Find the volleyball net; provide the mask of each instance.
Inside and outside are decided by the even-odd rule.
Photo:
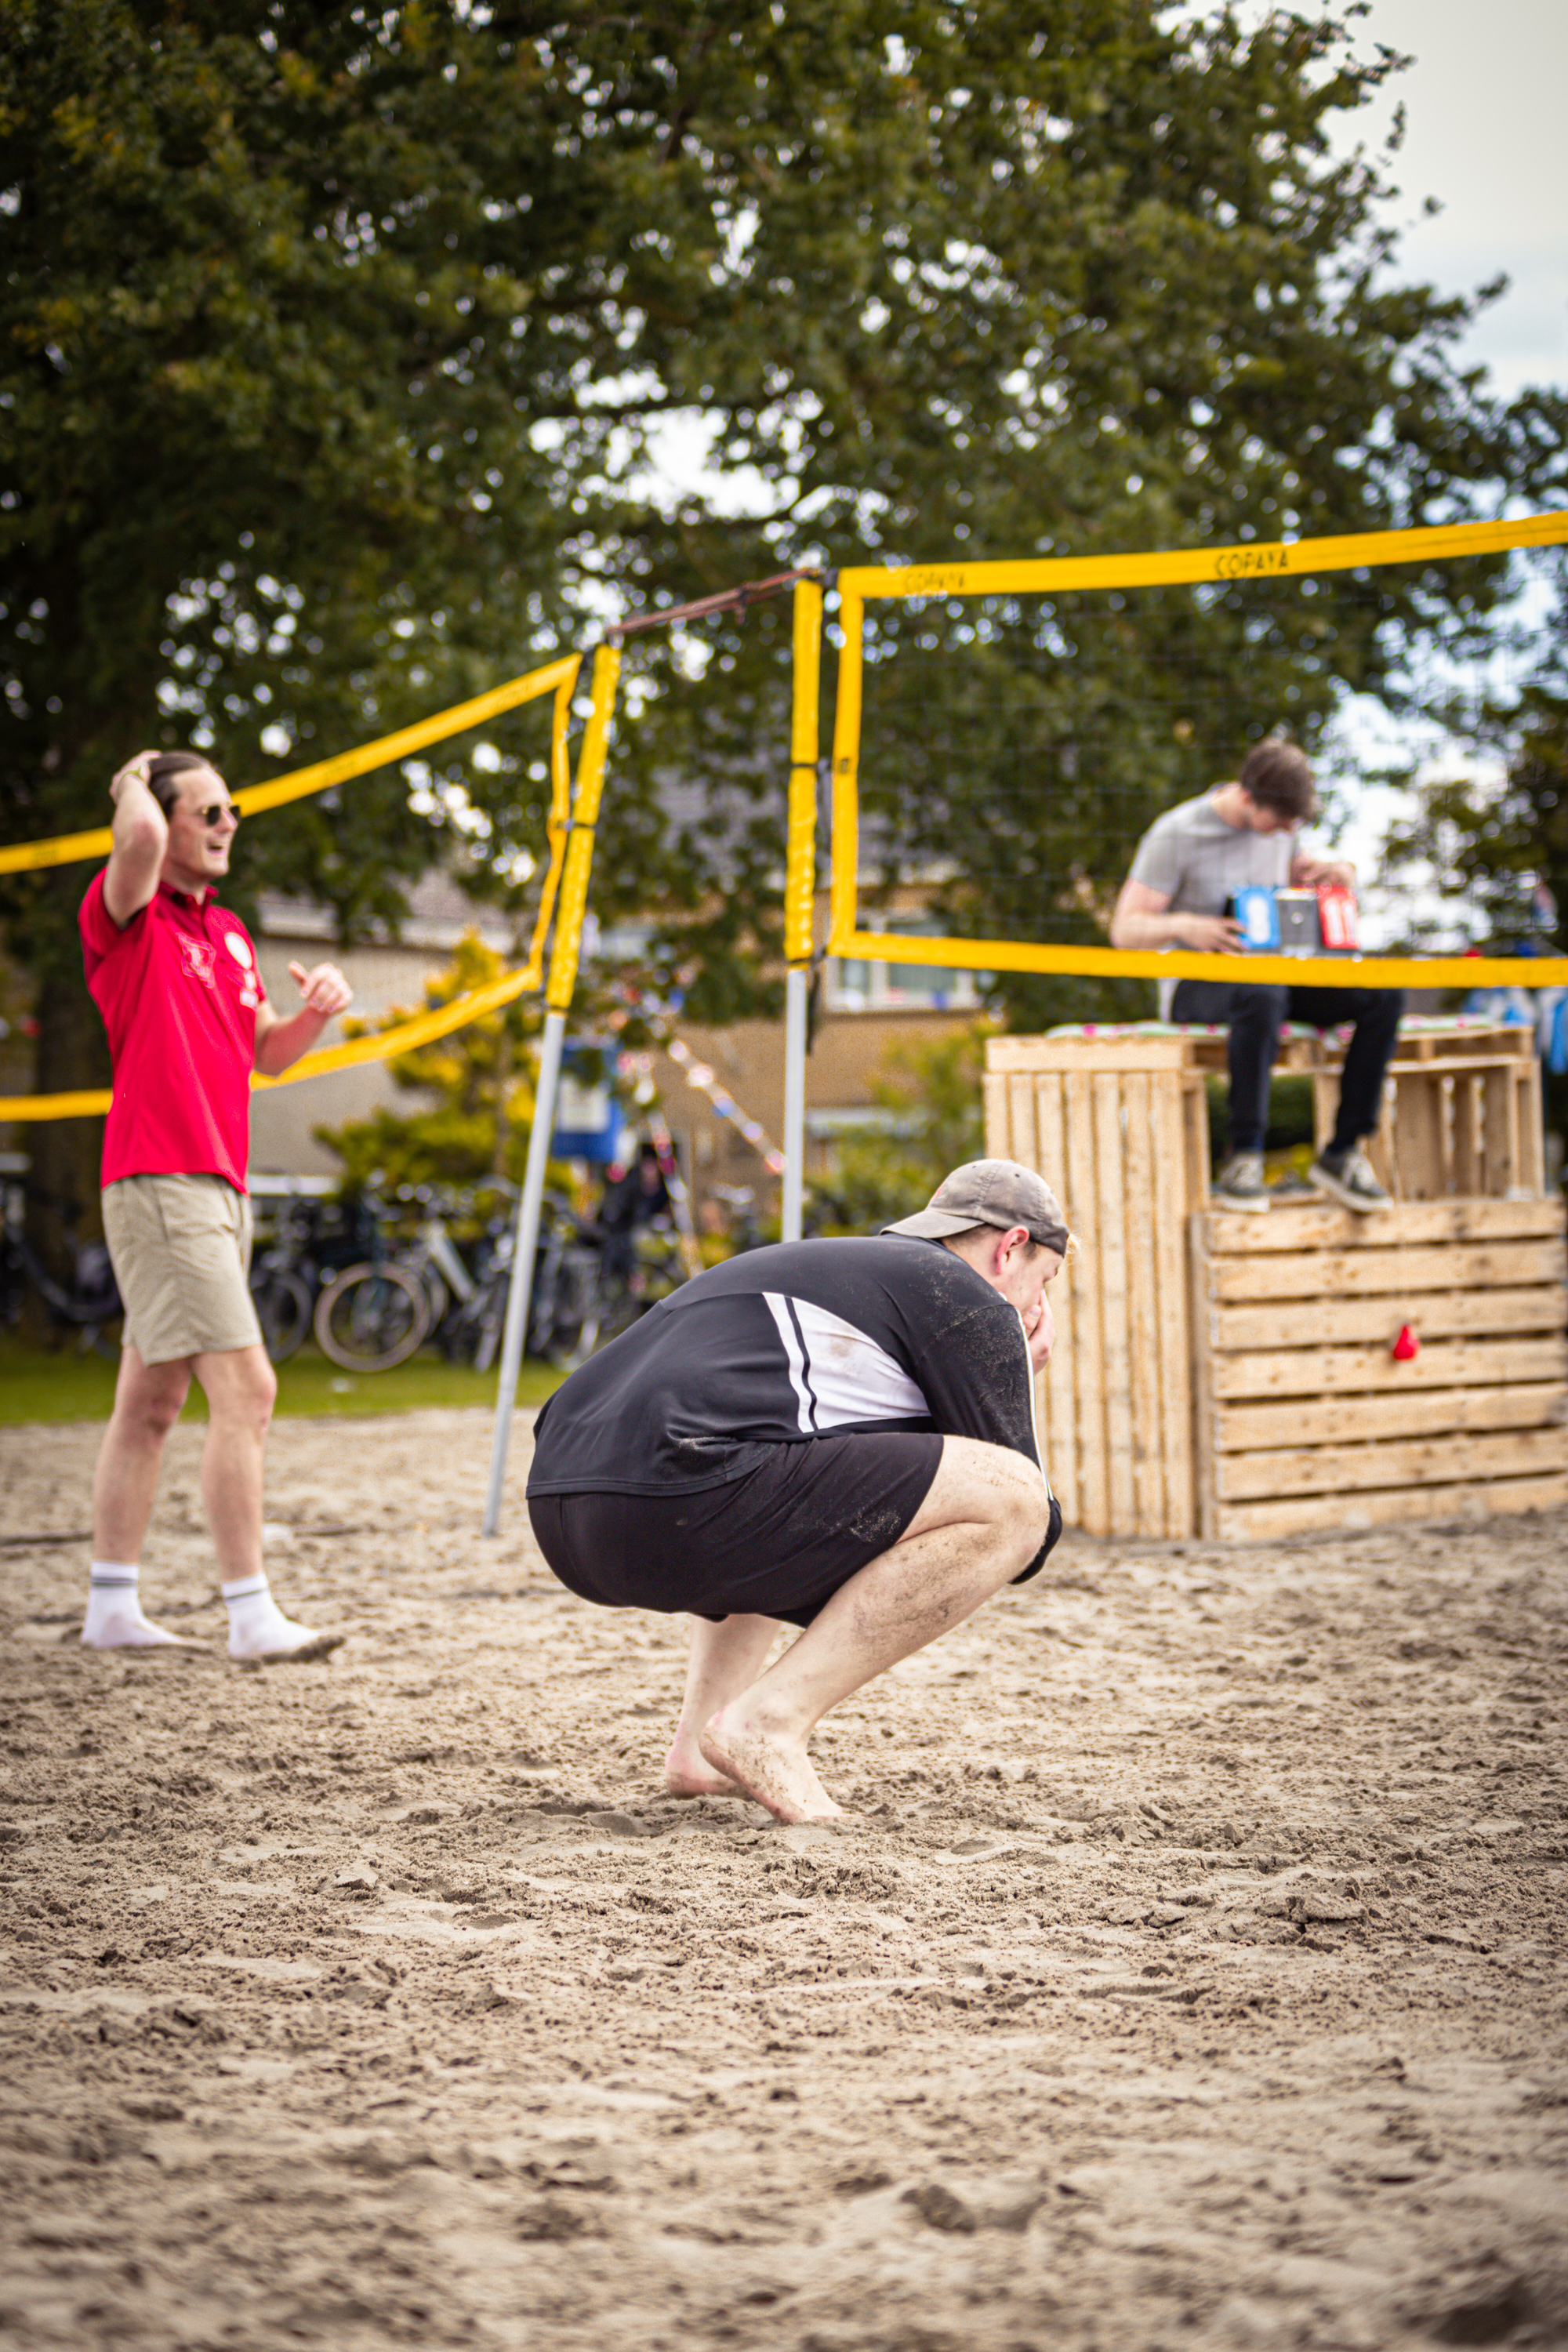
[[[1249,744],[1278,730],[1310,750],[1325,799],[1325,831],[1362,856],[1400,782],[1408,788],[1433,746],[1461,763],[1499,723],[1542,658],[1556,550],[1568,541],[1568,514],[1302,541],[1087,559],[847,569],[838,572],[840,646],[833,751],[829,955],[988,973],[1236,981],[1237,955],[1116,950],[1108,943],[1110,916],[1140,839],[1162,812],[1234,775]],[[1295,985],[1444,988],[1568,982],[1568,957],[1378,951],[1247,954],[1247,980]],[[812,850],[809,827],[791,825],[790,895],[801,905]]]
[[[233,793],[236,806],[247,818],[353,782],[409,761],[437,743],[449,743],[533,703],[550,702],[548,739],[533,754],[548,762],[549,801],[544,827],[542,876],[526,960],[494,981],[388,1028],[354,1036],[307,1055],[279,1077],[254,1076],[255,1090],[290,1085],[406,1054],[546,986],[546,948],[554,926],[547,993],[551,1004],[571,1003],[587,898],[587,880],[617,667],[610,648],[601,648],[594,670],[594,698],[583,742],[574,813],[570,735],[574,699],[583,659],[575,651],[460,704],[327,760]],[[111,830],[104,827],[39,842],[0,846],[0,873],[20,873],[107,857],[112,847]],[[107,1114],[111,1097],[107,1089],[0,1098],[0,1121],[34,1122]]]

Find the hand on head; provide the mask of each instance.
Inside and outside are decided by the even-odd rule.
[[[133,780],[146,786],[151,763],[157,755],[153,751],[142,751],[122,765],[114,776],[110,788],[111,797],[117,803],[127,782]]]

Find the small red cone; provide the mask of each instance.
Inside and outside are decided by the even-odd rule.
[[[1419,1355],[1420,1342],[1408,1325],[1405,1324],[1401,1328],[1391,1350],[1394,1360],[1404,1362],[1412,1361]]]

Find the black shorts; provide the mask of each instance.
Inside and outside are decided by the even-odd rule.
[[[552,1570],[573,1592],[602,1605],[695,1614],[718,1622],[731,1614],[755,1613],[806,1625],[841,1585],[900,1538],[933,1484],[944,1443],[939,1433],[912,1432],[848,1434],[766,1446],[755,1466],[724,1485],[657,1496],[605,1492],[541,1495],[528,1499],[534,1534]]]

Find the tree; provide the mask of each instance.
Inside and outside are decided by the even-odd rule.
[[[837,1147],[827,1180],[814,1188],[813,1216],[821,1230],[865,1234],[924,1206],[948,1171],[984,1154],[984,1127],[982,1097],[984,1039],[993,1030],[984,1021],[943,1040],[891,1047],[869,1084],[873,1105],[889,1120],[885,1131],[870,1129],[847,1138]]]
[[[1497,417],[1449,355],[1473,306],[1394,280],[1373,163],[1330,161],[1325,125],[1379,89],[1395,61],[1355,62],[1343,21],[1282,11],[1246,32],[1231,12],[1175,25],[1150,0],[672,0],[626,12],[443,0],[1,0],[0,642],[7,703],[0,761],[5,836],[33,837],[101,821],[113,765],[142,742],[195,740],[243,782],[401,722],[592,634],[606,608],[699,593],[795,560],[1062,551],[1366,527],[1455,512],[1511,464]],[[696,964],[689,1006],[705,1018],[769,1002],[785,695],[779,619],[764,612],[712,627],[702,711],[677,691],[682,648],[644,641],[629,668],[644,704],[622,731],[595,903],[664,919],[664,957]],[[397,914],[409,877],[456,839],[475,892],[516,904],[542,828],[543,767],[521,720],[432,761],[430,779],[392,772],[258,824],[244,851],[244,888],[280,883],[328,903],[346,934]],[[81,993],[72,917],[86,877],[72,869],[9,885],[0,912],[38,992],[40,1085],[100,1081],[103,1044]],[[743,478],[752,494],[651,499],[644,469],[662,425],[694,412],[709,421],[715,476]],[[1020,782],[987,767],[954,810],[1017,866]],[[81,1126],[34,1131],[46,1184],[88,1196],[94,1140]],[[671,777],[731,795],[718,835],[669,811]],[[931,821],[918,811],[894,845],[923,856]]]
[[[539,998],[527,995],[388,1064],[396,1086],[430,1097],[424,1108],[401,1114],[383,1107],[364,1119],[316,1128],[313,1132],[343,1163],[345,1187],[356,1192],[371,1185],[387,1192],[431,1184],[480,1185],[491,1178],[521,1182],[533,1117],[538,1038],[542,1024]],[[393,1028],[416,1013],[432,1010],[500,978],[508,964],[472,930],[459,941],[449,965],[426,981],[420,1007],[393,1007],[376,1023],[345,1022],[346,1032],[355,1035]]]
[[[1568,579],[1563,579],[1547,653],[1517,697],[1494,698],[1477,711],[1453,713],[1457,746],[1494,755],[1484,766],[1468,758],[1460,773],[1415,789],[1413,814],[1390,830],[1384,877],[1404,890],[1415,884],[1430,910],[1407,925],[1408,945],[1454,944],[1455,909],[1463,909],[1465,940],[1476,940],[1497,954],[1561,953],[1568,899]],[[1568,1078],[1548,1072],[1545,1086],[1547,1126],[1568,1140]]]

